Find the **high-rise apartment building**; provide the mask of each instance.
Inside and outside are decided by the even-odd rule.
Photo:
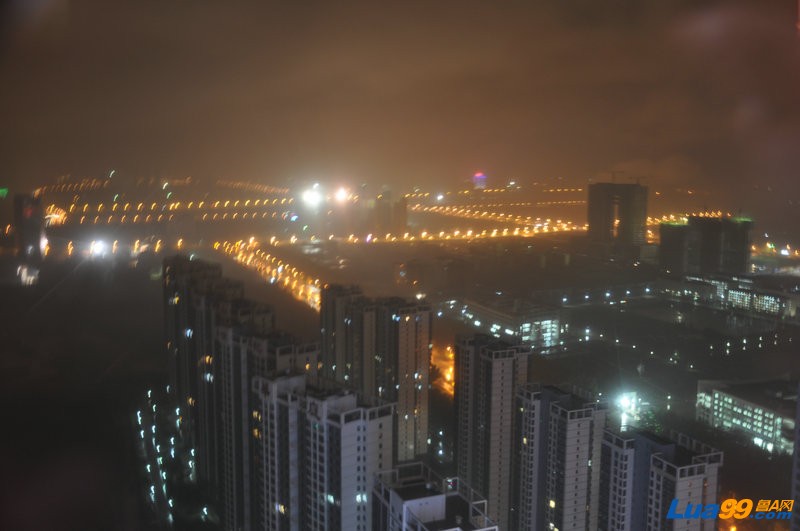
[[[659,262],[662,269],[674,275],[693,274],[742,274],[748,272],[750,263],[750,234],[753,224],[751,219],[739,217],[718,217],[690,216],[686,222],[661,223],[660,228]]]
[[[378,471],[392,464],[392,405],[365,407],[358,404],[355,394],[339,390],[325,390],[308,385],[304,375],[271,378],[255,377],[252,381],[254,400],[250,418],[252,492],[253,528],[268,530],[344,530],[369,531],[373,528],[370,502],[374,477]]]
[[[252,436],[251,416],[253,409],[253,399],[251,385],[254,378],[286,374],[307,373],[313,375],[317,367],[318,348],[316,344],[298,345],[292,337],[285,334],[254,331],[250,326],[217,326],[217,354],[214,363],[214,374],[210,376],[217,388],[215,415],[218,433],[217,455],[219,479],[216,491],[220,501],[223,522],[229,529],[250,529],[251,517],[251,508],[255,502],[252,486]]]
[[[717,503],[719,468],[722,464],[722,453],[680,434],[671,440],[650,433],[637,431],[620,433],[614,430],[606,430],[603,436],[603,442],[601,466],[602,472],[598,529],[602,531],[618,531],[690,529],[701,530],[714,529],[715,522],[703,526],[700,520],[672,520],[666,519],[672,499],[678,499],[682,511],[688,503],[696,504]]]
[[[216,396],[213,379],[213,360],[216,352],[215,331],[220,318],[219,308],[228,301],[243,301],[244,292],[242,284],[223,277],[219,265],[179,255],[163,260],[164,312],[166,324],[166,345],[170,386],[170,393],[174,396],[183,420],[181,430],[190,447],[196,448],[197,473],[200,479],[212,485],[216,485],[217,475],[215,461],[217,438],[215,411]],[[229,311],[227,318],[233,318]]]
[[[601,481],[600,464],[602,436],[606,423],[606,411],[605,404],[551,387],[528,384],[517,391],[515,413],[514,460],[510,469],[514,486],[509,529],[541,531],[558,529],[562,531],[586,531],[598,529]]]
[[[514,460],[513,428],[516,391],[526,381],[531,348],[514,344],[485,335],[457,337],[455,348],[455,398],[458,423],[456,448],[457,470],[459,475],[488,501],[488,515],[503,528],[507,527],[510,502],[515,487],[511,484],[511,472]]]
[[[680,434],[677,438],[673,453],[659,453],[652,456],[650,464],[650,483],[648,488],[647,521],[646,531],[715,531],[717,522],[713,520],[699,519],[676,520],[667,518],[673,500],[679,500],[679,510],[686,507],[689,502],[694,505],[718,503],[718,474],[723,461],[722,452]]]
[[[321,321],[323,352],[321,361],[323,374],[332,375],[336,381],[359,392],[367,403],[391,402],[396,404],[395,441],[396,461],[408,461],[427,453],[428,426],[428,393],[431,338],[431,311],[428,305],[396,298],[383,298],[373,299],[360,296],[357,289],[337,286],[328,286],[322,290]]]
[[[637,184],[597,183],[589,185],[588,193],[588,217],[589,229],[588,233],[590,241],[597,243],[616,243],[632,245],[640,245],[646,243],[647,200],[648,188]]]
[[[346,344],[349,329],[348,314],[350,306],[355,299],[362,296],[362,291],[358,286],[325,285],[321,291],[320,309],[321,333],[321,343],[322,375],[327,378],[339,381],[344,381],[347,367],[346,355],[348,351]]]
[[[217,500],[224,529],[253,530],[253,509],[259,501],[254,491],[252,429],[253,394],[250,386],[254,377],[304,373],[314,377],[319,367],[319,346],[315,344],[298,344],[293,337],[274,331],[274,314],[269,306],[244,298],[242,284],[223,277],[219,265],[179,256],[165,260],[163,269],[168,362],[170,367],[170,393],[175,397],[182,420],[181,429],[183,441],[194,452],[198,479]]]

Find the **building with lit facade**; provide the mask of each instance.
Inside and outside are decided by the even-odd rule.
[[[466,323],[493,337],[515,342],[520,342],[541,353],[545,353],[558,349],[560,343],[561,325],[558,309],[550,307],[519,300],[491,304],[470,300],[457,301],[452,299],[446,305],[449,311]]]
[[[607,409],[604,403],[550,386],[527,384],[517,391],[514,410],[515,428],[513,435],[513,458],[510,475],[513,481],[509,529],[530,530],[582,530],[599,528],[601,473],[600,465],[603,433],[606,426]]]
[[[647,200],[648,191],[647,187],[636,184],[604,183],[595,183],[588,186],[588,236],[590,241],[594,243],[615,243],[627,245],[641,245],[646,243]]]
[[[392,464],[392,425],[393,405],[366,407],[359,405],[355,394],[340,390],[327,390],[308,385],[305,374],[270,378],[256,377],[251,381],[254,399],[249,418],[252,456],[250,470],[253,489],[253,529],[298,531],[303,530],[340,530],[371,531],[373,526],[370,502],[375,474]]]
[[[396,421],[394,429],[396,460],[401,462],[414,459],[427,453],[428,428],[428,397],[432,315],[429,305],[399,298],[370,298],[359,296],[356,289],[328,286],[322,290],[321,315],[322,343],[325,349],[321,362],[323,374],[332,374],[334,379],[342,385],[357,391],[367,403],[387,402],[396,404]]]
[[[794,286],[783,286],[771,276],[757,277],[706,275],[702,276],[688,275],[679,280],[663,279],[656,284],[659,295],[674,300],[685,300],[722,309],[762,315],[787,320],[797,320],[800,316],[800,291]]]
[[[607,531],[668,530],[673,528],[674,520],[666,520],[664,516],[672,501],[671,494],[678,498],[683,508],[687,502],[695,504],[717,503],[719,468],[722,464],[722,453],[677,433],[674,440],[641,431],[620,432],[608,429],[603,434],[601,461],[601,479],[598,530]],[[678,528],[711,529],[695,522],[678,523]]]
[[[253,404],[252,379],[290,373],[315,376],[319,370],[319,344],[300,344],[291,336],[275,331],[272,307],[244,298],[242,283],[222,277],[220,265],[177,256],[165,260],[163,267],[165,316],[167,336],[167,356],[170,373],[169,393],[177,403],[176,413],[180,418],[181,435],[196,458],[196,478],[218,503],[221,522],[225,529],[252,529],[254,518],[253,508],[259,505],[259,493],[254,487]]]
[[[739,433],[747,437],[753,445],[769,453],[791,454],[794,448],[795,416],[797,401],[797,382],[782,380],[740,383],[700,380],[698,384],[696,411],[697,419],[714,428]]]
[[[221,307],[231,308],[229,301],[243,301],[244,289],[241,283],[223,277],[220,265],[178,255],[164,260],[162,270],[167,362],[169,372],[170,394],[174,397],[183,418],[182,429],[184,436],[196,450],[198,475],[201,480],[215,486],[218,478],[216,463],[217,435],[215,411],[216,403],[216,393],[213,378],[213,362],[216,352],[216,327],[223,314],[219,311]],[[234,317],[233,312],[229,311],[224,314],[229,321]],[[265,313],[271,316],[271,312],[265,308]]]
[[[373,531],[499,531],[499,527],[488,517],[485,500],[460,478],[442,478],[422,463],[408,463],[382,472],[378,474],[372,496],[373,518]]]
[[[507,525],[510,502],[514,488],[510,480],[514,457],[514,412],[516,391],[527,379],[530,348],[480,334],[458,337],[455,344],[455,400],[457,416],[456,460],[458,476],[466,481],[488,501],[487,514],[504,529]]]

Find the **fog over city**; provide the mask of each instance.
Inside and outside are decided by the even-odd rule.
[[[794,0],[743,0],[471,2],[268,2],[200,0],[8,0],[0,3],[0,436],[0,530],[152,531],[793,531],[800,530],[800,290],[800,4]]]

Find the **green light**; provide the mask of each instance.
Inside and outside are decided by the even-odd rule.
[[[7,197],[9,190],[7,187],[3,187],[1,188],[0,189],[0,198],[4,199]]]

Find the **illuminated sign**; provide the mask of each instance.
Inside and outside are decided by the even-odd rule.
[[[775,500],[769,499],[759,500],[757,505],[750,499],[744,498],[739,500],[731,498],[725,500],[720,504],[697,504],[687,503],[684,508],[678,499],[673,499],[667,515],[667,520],[690,519],[702,519],[706,520],[719,518],[725,519],[787,520],[791,519],[794,500]]]

